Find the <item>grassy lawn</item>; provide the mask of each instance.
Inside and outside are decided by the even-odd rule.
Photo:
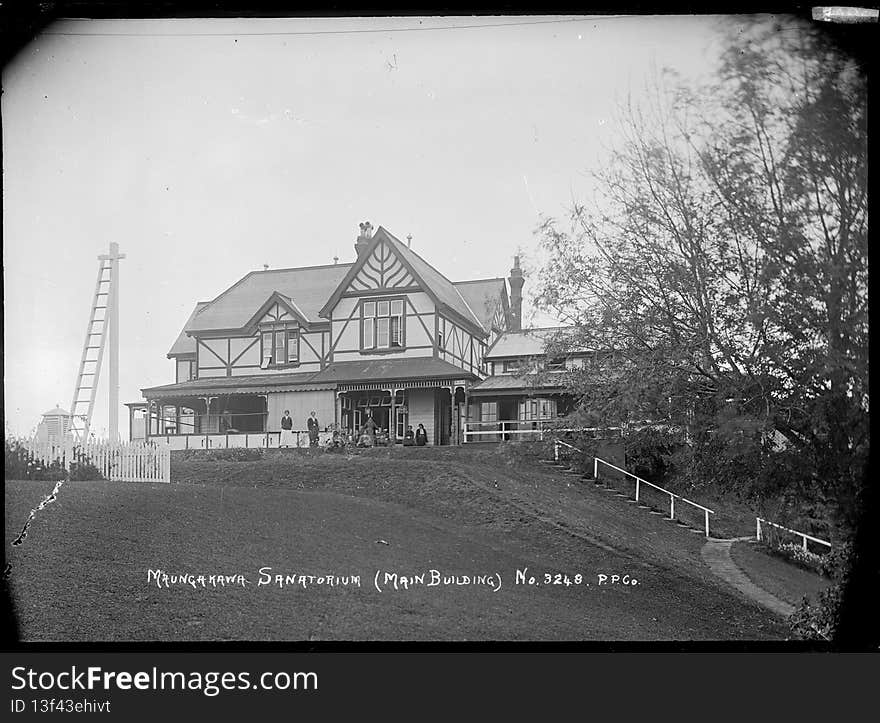
[[[512,450],[409,449],[371,450],[352,456],[279,451],[251,463],[173,459],[171,485],[98,482],[66,482],[55,503],[40,511],[23,545],[9,550],[11,593],[24,640],[703,640],[780,639],[786,636],[785,624],[714,577],[700,560],[701,538],[650,515],[632,510],[624,501],[545,467]],[[415,575],[434,568],[448,575],[502,575],[500,591],[474,585],[374,589],[376,571]],[[6,545],[14,539],[31,508],[53,487],[51,483],[6,481]],[[160,568],[171,573],[242,575],[252,583],[246,586],[161,588],[148,580],[148,570]],[[262,566],[284,574],[360,576],[362,586],[257,586]],[[515,571],[526,568],[541,581],[544,573],[583,574],[581,585],[515,585]],[[635,576],[638,586],[598,585],[598,574]]]
[[[830,585],[831,581],[815,573],[810,572],[766,552],[754,544],[738,541],[731,546],[731,556],[733,560],[755,584],[784,601],[797,606],[806,595],[814,603],[817,599],[819,593]]]

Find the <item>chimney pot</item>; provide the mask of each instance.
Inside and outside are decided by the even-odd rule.
[[[368,245],[372,235],[372,226],[368,220],[359,224],[360,232],[355,244],[355,249],[358,259],[360,257]]]
[[[511,292],[510,297],[510,307],[508,319],[508,329],[512,331],[522,331],[522,290],[524,283],[524,279],[522,271],[520,267],[519,257],[517,254],[514,258],[514,265],[510,272],[510,276],[508,280]]]

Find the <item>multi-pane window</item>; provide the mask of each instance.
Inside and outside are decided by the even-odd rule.
[[[403,306],[403,299],[394,299],[390,300],[368,301],[362,302],[362,350],[379,349],[398,349],[404,347]]]
[[[556,400],[543,398],[527,399],[520,402],[519,407],[519,418],[522,420],[531,420],[550,419],[556,416]]]
[[[503,373],[511,373],[520,371],[524,369],[524,364],[522,360],[518,359],[512,360],[503,360]]]
[[[480,409],[480,421],[487,422],[497,421],[497,402],[482,402]]]
[[[297,330],[282,330],[262,331],[261,338],[262,349],[261,358],[261,368],[299,364],[299,336]]]

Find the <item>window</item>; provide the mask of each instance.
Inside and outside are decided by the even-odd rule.
[[[262,349],[260,366],[264,369],[274,366],[278,367],[299,364],[299,331],[294,329],[288,330],[282,329],[280,330],[266,330],[261,333],[261,341]]]
[[[547,371],[564,371],[566,367],[566,359],[563,357],[557,357],[555,358],[551,358],[547,360],[545,367]]]
[[[362,302],[362,350],[383,349],[400,349],[404,347],[403,307],[403,299],[388,299],[390,300],[368,301]]]
[[[523,367],[523,361],[519,359],[513,360],[505,360],[503,363],[503,373],[509,373],[516,372],[520,371]]]
[[[552,399],[540,398],[535,399],[527,399],[520,402],[519,407],[519,418],[522,420],[530,420],[551,419],[556,416],[556,401]]]
[[[297,330],[288,330],[287,345],[287,364],[297,364],[299,361],[299,334]]]
[[[497,402],[482,402],[480,409],[480,421],[487,422],[497,421]]]

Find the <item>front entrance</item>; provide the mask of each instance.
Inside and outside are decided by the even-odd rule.
[[[371,417],[377,426],[377,432],[395,441],[401,441],[406,431],[407,419],[406,394],[405,390],[398,390],[392,399],[390,391],[353,391],[345,393],[341,401],[341,415],[340,424],[343,432],[351,437],[356,437],[364,427],[368,418]]]

